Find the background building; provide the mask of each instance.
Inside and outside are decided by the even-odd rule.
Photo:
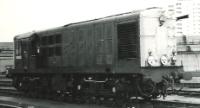
[[[169,5],[167,6],[166,10],[167,14],[171,14],[173,15],[173,19],[177,19],[175,18],[180,16],[187,15],[190,17],[176,21],[174,26],[175,34],[174,34],[177,38],[177,44],[178,58],[180,58],[181,59],[184,66],[184,70],[188,72],[200,72],[200,0],[171,0]]]
[[[14,62],[13,56],[14,54],[14,47],[12,42],[0,42],[0,73],[5,71],[7,67],[8,68],[13,68]]]
[[[177,21],[176,20],[175,29],[176,36],[184,36],[182,35],[191,36],[200,36],[200,0],[173,0],[170,4],[169,6],[168,4],[167,11],[168,13],[172,13],[174,16],[174,18],[179,17],[177,16],[189,15],[189,18]]]

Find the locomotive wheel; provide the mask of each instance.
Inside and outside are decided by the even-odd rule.
[[[152,98],[155,91],[156,85],[155,87],[155,83],[151,80],[146,80],[141,83],[138,83],[137,86],[137,88],[141,96],[146,99]]]

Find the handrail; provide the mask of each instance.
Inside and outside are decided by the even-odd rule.
[[[86,82],[90,82],[99,83],[104,83],[108,81],[107,77],[106,79],[101,81],[89,79],[88,80],[84,78],[83,80]]]

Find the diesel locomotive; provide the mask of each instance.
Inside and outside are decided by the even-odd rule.
[[[15,51],[14,59],[15,61],[15,68],[11,72],[13,80],[13,84],[17,89],[28,93],[35,92],[40,95],[49,94],[59,94],[66,97],[68,96],[79,97],[83,96],[92,97],[107,97],[130,98],[135,96],[139,96],[145,98],[154,98],[164,93],[168,86],[168,83],[172,80],[178,80],[182,78],[183,67],[181,61],[176,59],[176,38],[173,32],[174,31],[173,24],[175,20],[163,12],[161,8],[150,8],[143,10],[130,12],[82,22],[68,24],[60,27],[17,35],[14,39]]]

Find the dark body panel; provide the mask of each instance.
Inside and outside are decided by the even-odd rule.
[[[61,73],[133,73],[139,71],[139,40],[136,41],[137,53],[137,57],[133,59],[127,58],[118,59],[118,34],[117,30],[119,25],[127,24],[132,23],[136,23],[136,31],[133,36],[139,37],[139,33],[137,32],[139,29],[139,13],[127,13],[127,14],[99,19],[93,21],[83,22],[72,24],[66,25],[66,26],[53,29],[36,32],[35,34],[29,34],[29,37],[19,37],[15,40],[27,41],[30,45],[26,45],[29,50],[28,58],[25,62],[31,62],[29,67],[28,71],[34,71],[38,72],[42,69],[52,70],[58,69],[57,72],[61,70]],[[30,54],[34,49],[29,47],[35,47],[39,51],[34,54]],[[56,43],[56,35],[60,35],[61,41]],[[60,48],[58,53],[56,48]],[[38,36],[32,36],[36,34]],[[24,65],[25,69],[27,67]]]

